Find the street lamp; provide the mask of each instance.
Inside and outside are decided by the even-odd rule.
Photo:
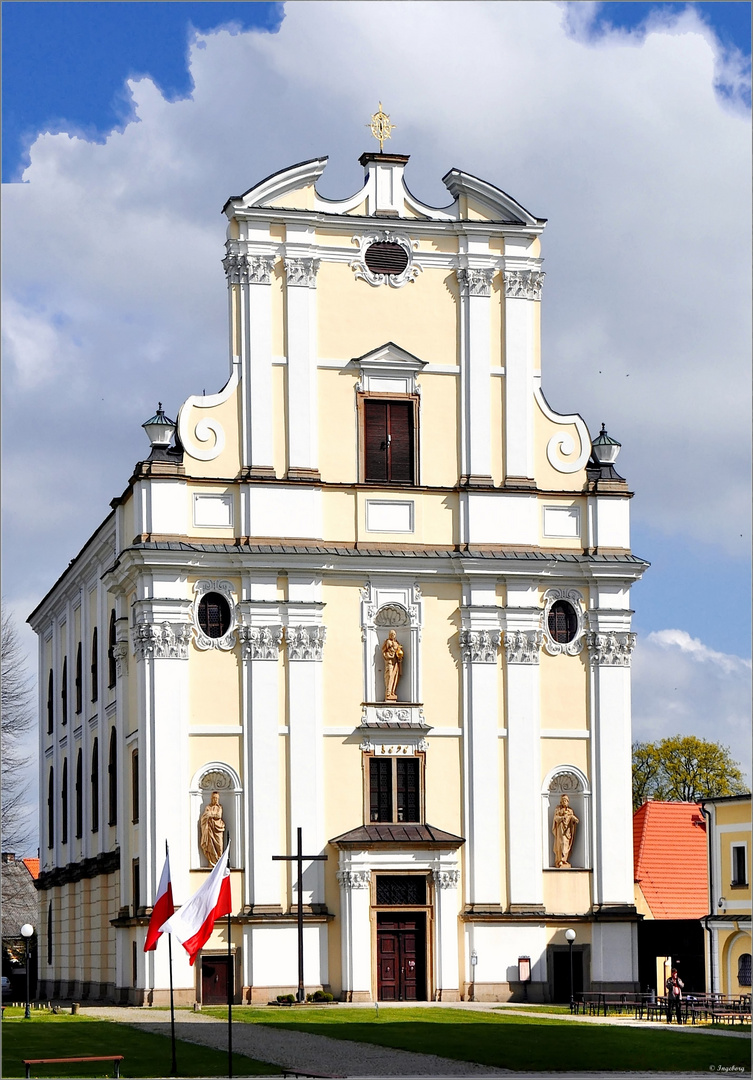
[[[470,956],[472,983],[471,982],[472,989],[471,996],[471,1000],[475,1002],[475,990],[476,970],[476,966],[478,962],[478,956],[476,950],[473,949]]]
[[[25,1013],[24,1015],[26,1019],[30,1018],[30,968],[29,947],[30,939],[34,933],[34,927],[27,923],[22,926],[20,931],[25,940],[26,987]]]
[[[576,937],[576,933],[573,929],[569,928],[565,931],[565,937],[569,946],[569,950],[570,986],[570,1013],[574,1012],[573,976],[573,943]]]

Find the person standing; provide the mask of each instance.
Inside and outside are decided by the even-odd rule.
[[[677,968],[673,968],[671,972],[670,978],[666,980],[667,1004],[667,1023],[671,1023],[673,1013],[676,1015],[677,1023],[682,1025],[682,991],[684,987],[684,983],[679,977]]]

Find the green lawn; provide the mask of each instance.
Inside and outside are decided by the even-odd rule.
[[[233,1013],[234,1020],[270,1025],[347,1040],[352,1040],[516,1070],[635,1070],[681,1072],[696,1071],[723,1071],[731,1065],[749,1071],[750,1057],[748,1040],[719,1038],[699,1033],[604,1026],[536,1016],[518,1016],[447,1009],[399,1008],[380,1006],[378,1020],[375,1008],[345,1009],[334,1008],[283,1010],[269,1008],[235,1007]],[[215,1016],[227,1015],[221,1007],[203,1010]]]
[[[121,1064],[121,1077],[142,1077],[169,1076],[171,1065],[171,1050],[169,1038],[112,1022],[67,1014],[55,1015],[42,1011],[33,1011],[31,1019],[23,1020],[23,1009],[6,1008],[2,1024],[2,1077],[25,1077],[23,1058],[68,1057],[122,1054],[125,1059]],[[179,1041],[176,1052],[179,1076],[227,1076],[227,1053]],[[113,1077],[113,1063],[101,1062],[87,1064],[43,1066],[32,1066],[32,1080],[38,1077]],[[280,1074],[279,1067],[262,1063],[241,1055],[233,1055],[233,1072],[235,1076]]]

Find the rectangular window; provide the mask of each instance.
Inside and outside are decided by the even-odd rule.
[[[417,757],[397,758],[390,756],[382,758],[369,757],[369,821],[374,822],[421,822],[421,760]]]
[[[732,876],[731,886],[742,886],[747,885],[747,853],[745,844],[733,844],[731,848]]]
[[[365,482],[412,484],[416,482],[415,469],[415,400],[390,401],[377,398],[363,398],[363,474]]]
[[[140,878],[139,859],[134,859],[132,863],[132,879],[133,901],[133,908],[134,916],[138,914],[138,910],[141,906],[140,887]]]

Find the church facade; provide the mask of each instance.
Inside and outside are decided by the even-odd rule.
[[[632,862],[630,668],[633,645],[629,591],[648,565],[630,553],[629,489],[612,465],[619,446],[603,432],[593,443],[581,416],[554,413],[541,387],[540,314],[544,276],[539,244],[546,223],[495,186],[453,168],[444,178],[451,202],[441,210],[421,203],[404,184],[407,156],[364,153],[364,187],[347,200],[327,201],[315,189],[327,159],[296,164],[226,202],[229,377],[221,392],[184,401],[174,426],[161,409],[145,426],[153,446],[107,517],[29,619],[40,640],[40,991],[44,993],[163,1004],[169,986],[166,944],[144,954],[145,929],[169,843],[175,903],[184,903],[205,878],[213,858],[200,822],[221,819],[230,849],[233,907],[231,942],[218,925],[194,969],[173,949],[177,999],[215,1001],[231,976],[237,1001],[266,1001],[297,986],[297,911],[303,905],[305,984],[347,1000],[568,1000],[570,928],[576,989],[634,989],[638,978]],[[306,855],[300,896],[293,864],[273,857],[294,854],[299,827]]]

